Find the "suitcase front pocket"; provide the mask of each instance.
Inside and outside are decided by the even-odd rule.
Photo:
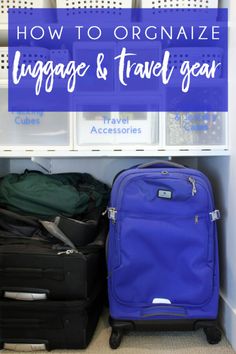
[[[213,251],[209,221],[206,216],[173,216],[169,217],[153,216],[148,216],[146,219],[127,216],[122,220],[120,234],[123,238],[120,238],[120,267],[114,270],[112,277],[112,288],[115,298],[124,304],[132,304],[138,306],[149,306],[156,303],[156,299],[166,299],[164,303],[188,306],[200,306],[209,301],[213,290],[213,266],[208,260]]]

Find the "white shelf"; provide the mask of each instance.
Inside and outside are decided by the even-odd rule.
[[[202,149],[190,150],[177,149],[173,150],[169,149],[160,149],[156,148],[148,149],[121,149],[94,149],[80,150],[63,151],[49,150],[27,150],[23,151],[13,150],[0,150],[0,158],[26,158],[37,157],[58,158],[69,157],[73,158],[82,157],[180,157],[221,156],[230,156],[230,150],[226,149],[222,150],[210,150]]]
[[[155,127],[155,132],[160,136],[156,139],[149,139],[148,144],[138,145],[114,145],[110,144],[104,145],[92,145],[91,140],[89,145],[82,145],[78,135],[78,127],[76,117],[76,113],[70,113],[70,119],[69,130],[70,141],[67,147],[57,146],[46,146],[37,147],[17,146],[0,146],[0,158],[19,158],[42,157],[51,158],[70,157],[74,158],[79,157],[170,157],[182,157],[187,156],[191,157],[202,156],[229,156],[230,152],[228,148],[228,137],[226,138],[225,145],[213,146],[169,146],[165,145],[167,141],[166,132],[166,122],[162,113],[162,118],[159,122],[159,127]],[[3,41],[3,36],[6,44],[8,32],[8,24],[0,24],[1,43]],[[7,86],[7,80],[1,80],[0,84]],[[226,134],[228,134],[228,118],[226,118]],[[142,0],[144,5],[147,6],[146,1]],[[167,0],[172,3],[176,0]],[[139,0],[135,3],[140,5]],[[216,4],[218,0],[214,0]],[[148,2],[152,4],[151,0]]]

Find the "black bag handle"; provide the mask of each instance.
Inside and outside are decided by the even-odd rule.
[[[137,166],[137,168],[142,169],[160,167],[180,168],[186,168],[185,166],[174,162],[163,160],[156,160],[151,162],[142,164]]]

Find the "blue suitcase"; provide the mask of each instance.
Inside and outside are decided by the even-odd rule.
[[[209,344],[217,344],[222,337],[217,325],[219,290],[219,273],[218,250],[216,222],[220,217],[220,212],[215,209],[212,190],[210,183],[206,176],[199,171],[170,162],[157,161],[149,164],[140,165],[120,173],[114,181],[108,213],[110,221],[110,227],[107,252],[110,317],[110,322],[112,329],[110,340],[110,346],[114,349],[118,348],[125,331],[140,329],[171,329],[175,330],[204,328]]]

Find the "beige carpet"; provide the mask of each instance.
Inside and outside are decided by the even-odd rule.
[[[90,345],[86,350],[76,351],[75,350],[69,351],[54,351],[51,353],[61,353],[67,354],[74,353],[97,354],[109,354],[113,353],[122,354],[187,354],[231,354],[235,353],[231,346],[224,337],[223,337],[221,342],[217,345],[212,346],[207,343],[205,336],[202,330],[195,332],[173,332],[131,333],[123,338],[120,348],[114,351],[109,348],[109,341],[110,329],[107,323],[107,317],[105,314],[101,319],[93,339]],[[15,352],[5,351],[5,350],[1,352],[5,354]],[[46,353],[44,352],[36,352],[39,353]]]

